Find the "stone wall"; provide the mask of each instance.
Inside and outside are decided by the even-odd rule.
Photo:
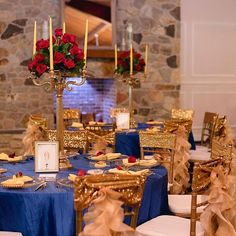
[[[133,105],[137,112],[135,119],[138,121],[146,121],[150,119],[161,119],[169,117],[171,108],[179,106],[180,75],[179,68],[180,28],[180,0],[118,0],[117,3],[118,3],[116,15],[117,21],[117,32],[118,42],[121,42],[122,32],[129,22],[132,24],[133,32],[133,45],[134,49],[144,54],[145,48],[145,44],[149,44],[148,75],[146,79],[142,81],[140,87],[133,90]],[[127,106],[128,100],[128,87],[125,85],[118,82],[117,102],[119,106]]]
[[[43,0],[39,1],[35,0],[0,0],[0,7],[1,11],[0,18],[0,118],[0,129],[12,129],[24,127],[30,113],[42,113],[52,120],[53,115],[53,94],[44,92],[42,88],[35,87],[27,78],[29,75],[27,68],[27,63],[30,59],[32,55],[33,24],[36,19],[38,26],[38,39],[41,38],[42,26],[43,21],[47,20],[49,15],[53,17],[53,22],[54,28],[59,26],[60,19],[60,15],[57,13],[60,12],[60,0]]]
[[[180,25],[180,0],[117,0],[117,8],[116,12],[117,26],[117,43],[121,42],[122,31],[128,23],[132,23],[134,35],[133,42],[134,48],[144,54],[145,43],[149,44],[148,78],[143,80],[138,88],[134,89],[134,108],[136,108],[138,113],[135,117],[137,121],[145,121],[151,119],[162,119],[169,116],[171,108],[179,106],[179,92],[180,86],[179,63]],[[30,59],[32,55],[33,24],[36,19],[38,25],[38,38],[41,38],[42,26],[43,21],[47,20],[49,15],[53,17],[53,23],[54,29],[60,25],[60,0],[0,0],[0,88],[0,130],[6,130],[24,128],[30,113],[41,113],[48,117],[52,126],[53,116],[53,93],[47,93],[41,88],[35,87],[27,78],[29,74],[27,68],[27,63]],[[117,104],[120,106],[127,106],[128,100],[128,87],[117,81]],[[11,134],[5,134],[1,133],[0,148],[7,144],[9,149],[16,148],[16,144],[15,139],[10,140]],[[88,65],[92,71],[101,67],[96,64],[94,67],[89,61]],[[113,66],[113,61],[109,63]],[[100,69],[98,74],[101,75]]]

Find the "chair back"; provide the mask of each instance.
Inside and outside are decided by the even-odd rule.
[[[209,187],[211,183],[211,178],[210,180],[211,172],[212,172],[214,168],[216,168],[224,163],[222,159],[218,158],[216,159],[199,163],[195,163],[195,165],[193,171],[192,193],[191,208],[191,215],[190,232],[190,236],[196,236],[196,223],[198,219],[197,208],[208,204],[208,201],[197,203],[197,194],[207,190]]]
[[[186,138],[187,138],[191,131],[192,127],[192,120],[188,119],[170,119],[172,120],[168,120],[164,121],[164,132],[168,132],[173,133],[177,131],[180,126],[184,126],[186,130],[187,134],[186,132]]]
[[[214,127],[212,134],[212,136],[211,140],[215,137],[219,137],[221,136],[221,132],[224,127],[226,126],[227,120],[226,116],[218,117],[220,116],[214,118],[215,121],[213,122],[215,122]]]
[[[145,175],[123,175],[113,174],[115,175],[107,174],[102,174],[100,175],[92,176],[88,176],[76,177],[74,185],[74,207],[76,211],[76,230],[77,236],[82,230],[82,226],[83,220],[82,211],[87,208],[94,199],[96,199],[96,194],[100,189],[105,187],[121,193],[121,197],[120,199],[124,204],[124,206],[131,208],[129,212],[125,212],[125,215],[131,216],[131,227],[136,228],[139,207],[140,207],[143,194],[146,177]]]
[[[171,112],[171,118],[174,119],[192,120],[193,119],[194,111],[189,109],[190,110],[176,109],[172,109]]]
[[[43,114],[31,114],[29,118],[29,122],[31,125],[35,125],[42,128],[43,129],[47,129],[48,125],[48,122],[46,118],[41,115]]]
[[[88,135],[86,130],[73,131],[65,130],[64,133],[64,148],[68,149],[70,151],[76,151],[83,150],[81,151],[85,154],[87,150]],[[54,141],[57,140],[57,131],[55,130],[46,130],[46,139],[50,141]]]
[[[201,145],[211,145],[211,140],[215,126],[215,122],[218,117],[218,113],[206,112],[205,113],[203,121],[201,137]]]
[[[80,122],[80,110],[78,109],[64,109],[63,112],[63,119],[65,128],[69,127],[71,126],[73,122]]]
[[[230,172],[230,166],[232,159],[233,149],[232,144],[228,143],[228,144],[222,142],[215,138],[213,138],[212,143],[211,153],[211,157],[212,159],[221,158],[224,160],[224,164],[225,168],[227,167]]]
[[[169,176],[168,180],[171,187],[170,192],[172,192],[173,182],[173,175],[174,160],[176,141],[176,135],[171,133],[164,133],[154,132],[144,131],[140,131],[139,134],[140,145],[140,149],[141,159],[144,159],[144,154],[147,153],[159,154],[160,158],[156,159],[161,163],[167,163],[169,167]]]

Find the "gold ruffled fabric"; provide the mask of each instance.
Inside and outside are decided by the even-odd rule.
[[[25,133],[22,141],[23,143],[24,156],[25,155],[35,155],[35,141],[44,140],[44,136],[43,131],[41,127],[35,124],[32,124],[29,122]]]
[[[127,225],[123,223],[124,215],[124,211],[121,206],[123,203],[122,201],[118,200],[121,196],[121,194],[110,189],[103,187],[98,193],[98,197],[92,201],[92,205],[88,208],[88,212],[84,216],[85,226],[83,232],[78,235],[81,236],[131,236],[135,235],[134,229]]]
[[[227,177],[222,166],[218,166],[212,170],[211,175],[211,185],[210,192],[208,198],[209,205],[207,206],[205,210],[201,215],[200,220],[203,227],[205,231],[205,236],[220,236],[225,235],[236,236],[235,226],[232,223],[233,218],[234,220],[236,202],[229,194],[227,191],[229,186],[228,187]]]
[[[184,194],[187,187],[188,181],[189,183],[188,163],[189,157],[190,159],[189,152],[191,145],[187,140],[186,137],[186,130],[184,126],[179,126],[177,131],[176,132],[176,144],[174,160],[174,166],[173,193],[178,194]]]

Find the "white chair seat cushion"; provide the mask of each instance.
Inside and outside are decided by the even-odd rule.
[[[162,215],[144,223],[136,228],[138,235],[143,236],[174,236],[178,235],[183,236],[189,236],[190,234],[190,220],[185,218],[178,217],[176,216]],[[201,222],[197,222],[196,227],[196,236],[202,236],[204,235],[204,231],[200,223]]]
[[[175,213],[186,214],[191,214],[191,199],[192,199],[191,195],[179,195],[169,194],[168,197],[169,209],[170,207],[171,212]],[[197,198],[197,203],[200,203],[207,200],[207,196],[205,195],[198,195]],[[205,207],[206,206],[202,206],[197,208],[197,213],[202,213]]]
[[[0,236],[24,236],[19,232],[14,232],[4,231],[0,231]]]
[[[191,150],[190,153],[190,160],[201,161],[207,161],[211,159],[211,153],[207,147],[197,147],[196,150]]]

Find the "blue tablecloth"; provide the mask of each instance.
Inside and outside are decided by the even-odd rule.
[[[138,131],[135,131],[131,132],[117,132],[116,135],[116,143],[115,148],[117,153],[118,152],[127,155],[132,155],[138,158],[140,158],[140,151],[139,138]],[[191,150],[195,150],[196,148],[192,132],[190,132],[189,138],[189,142],[191,145]]]
[[[57,188],[54,182],[49,182],[44,190],[40,191],[34,192],[35,187],[15,190],[11,189],[11,190],[0,187],[0,230],[18,231],[22,232],[24,236],[75,236],[75,217],[73,205],[73,189],[67,188]],[[169,214],[167,191],[167,170],[163,167],[159,166],[154,168],[153,169],[153,174],[149,176],[145,185],[144,194],[139,214],[138,225],[148,220],[161,214]],[[5,174],[10,176],[20,171],[27,175],[31,176],[35,175],[34,170],[34,161],[30,160],[23,163],[15,164],[3,164],[1,167],[7,168],[8,172]],[[60,171],[56,177],[67,177],[69,173],[77,173],[78,169],[82,169],[86,170],[91,169],[89,162],[84,156],[77,156],[76,159],[70,159],[74,167],[71,171]]]

